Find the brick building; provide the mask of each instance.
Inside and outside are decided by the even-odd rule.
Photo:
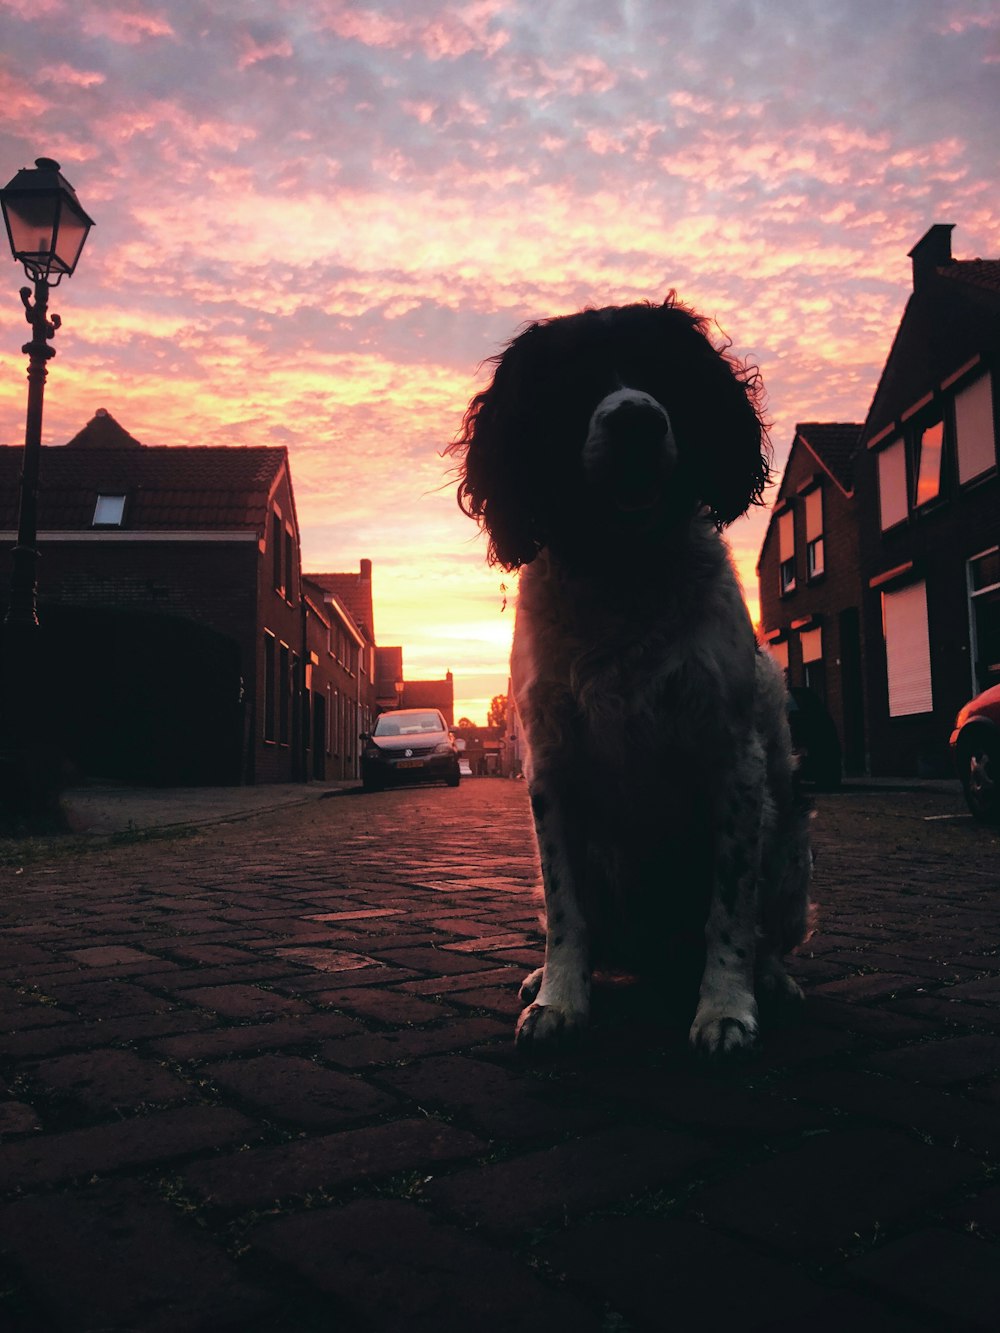
[[[772,652],[787,670],[790,685],[812,689],[828,709],[837,729],[845,769],[849,774],[865,771],[865,754],[859,541],[853,475],[854,460],[862,428],[859,424],[807,423],[798,424],[757,566],[763,635]]]
[[[958,261],[951,256],[951,225],[934,225],[912,250],[913,287],[866,420],[856,463],[869,713],[869,752],[873,774],[949,772],[948,738],[956,712],[975,692],[1000,680],[1000,482],[997,471],[998,376],[1000,372],[1000,260]]]
[[[1000,482],[997,469],[998,376],[1000,372],[1000,260],[957,261],[951,254],[951,225],[933,225],[912,250],[913,286],[863,427],[798,426],[759,561],[762,636],[786,663],[792,685],[811,685],[824,698],[841,734],[849,770],[885,775],[935,775],[949,772],[948,739],[956,711],[975,693],[1000,679]]]
[[[310,749],[309,776],[330,780],[359,779],[360,734],[370,731],[376,711],[375,684],[375,652],[372,607],[372,561],[363,558],[358,573],[323,573],[302,575],[307,617],[308,650],[306,665],[305,696],[310,714],[308,733]]]
[[[145,447],[102,409],[68,445],[41,450],[38,518],[39,576],[38,601],[47,677],[44,684],[52,730],[68,758],[84,774],[163,783],[229,783],[297,781],[321,771],[333,776],[340,761],[326,712],[349,658],[355,663],[350,689],[359,700],[357,659],[363,637],[344,608],[310,603],[303,593],[299,535],[287,453],[284,448]],[[10,574],[9,549],[15,536],[22,449],[0,447],[0,601],[5,602]]]

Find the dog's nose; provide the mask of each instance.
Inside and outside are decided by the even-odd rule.
[[[649,395],[636,390],[619,390],[602,400],[593,414],[584,450],[584,466],[593,484],[609,489],[612,500],[621,508],[644,508],[655,504],[661,497],[663,486],[677,456],[669,418],[663,406]]]

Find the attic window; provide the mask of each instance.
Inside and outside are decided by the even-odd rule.
[[[118,494],[98,494],[92,522],[93,526],[112,527],[120,527],[123,522],[126,496]]]

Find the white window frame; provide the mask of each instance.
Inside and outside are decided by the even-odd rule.
[[[122,527],[127,496],[120,493],[98,493],[96,500],[92,525],[96,527]]]
[[[977,621],[975,605],[976,599],[995,593],[1000,589],[1000,583],[994,583],[978,588],[974,587],[973,567],[976,562],[997,553],[999,547],[993,546],[977,553],[969,558],[966,563],[966,569],[968,600],[970,659],[970,670],[973,695],[978,694],[982,688],[978,677],[977,666],[979,659],[979,651]]]

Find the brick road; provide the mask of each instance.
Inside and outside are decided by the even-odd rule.
[[[344,795],[175,838],[54,855],[0,868],[5,931],[0,949],[0,1327],[18,1333],[130,1330],[153,1333],[309,1333],[332,1330],[730,1330],[995,1330],[1000,1308],[1000,958],[1000,838],[965,819],[955,792],[849,793],[820,797],[816,830],[822,927],[794,964],[809,993],[805,1023],[768,1032],[762,1053],[724,1074],[704,1069],[685,1052],[682,1018],[669,1003],[620,984],[601,989],[593,1038],[578,1054],[550,1066],[523,1067],[511,1050],[517,983],[540,954],[523,785],[484,779],[451,789]]]

